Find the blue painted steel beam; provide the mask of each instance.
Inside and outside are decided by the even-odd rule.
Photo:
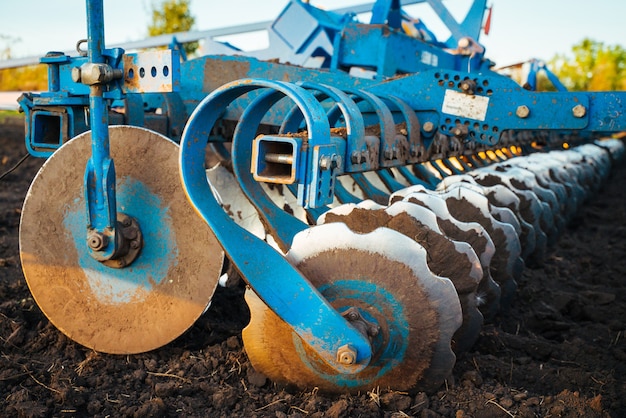
[[[107,100],[103,97],[104,89],[104,84],[98,83],[90,86],[89,99],[90,115],[90,126],[92,133],[92,154],[86,166],[85,179],[85,188],[88,217],[87,233],[96,232],[106,239],[103,248],[96,250],[86,244],[85,246],[95,259],[102,260],[110,259],[116,251],[117,244],[116,233],[116,221],[117,217],[115,187],[115,172],[114,163],[110,156],[108,129],[109,125]],[[92,64],[104,64],[106,60],[103,54],[104,46],[104,31],[103,0],[87,0],[88,54],[88,62]]]

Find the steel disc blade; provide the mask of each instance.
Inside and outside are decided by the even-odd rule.
[[[84,168],[90,155],[91,137],[88,131],[64,145],[48,159],[32,183],[24,204],[20,227],[20,254],[24,273],[29,287],[37,303],[52,323],[70,338],[87,347],[107,353],[137,353],[154,349],[168,343],[189,328],[208,306],[218,281],[223,259],[222,249],[208,227],[193,211],[187,203],[178,176],[178,146],[167,138],[146,129],[124,126],[110,127],[110,147],[116,170],[117,210],[134,218],[139,224],[143,235],[144,245],[137,259],[126,268],[110,268],[93,259],[87,251],[86,240],[87,213],[83,187]]]
[[[426,266],[426,251],[410,238],[387,228],[379,228],[369,234],[358,234],[351,231],[342,222],[313,227],[297,235],[287,257],[340,313],[356,307],[367,320],[376,322],[381,330],[372,340],[374,354],[370,363],[363,371],[353,375],[338,375],[324,365],[313,349],[306,344],[251,291],[245,296],[251,310],[251,321],[242,334],[246,351],[254,367],[275,382],[310,389],[316,387],[326,392],[363,391],[377,386],[408,391],[431,389],[440,385],[450,374],[456,358],[450,347],[452,336],[461,324],[461,308],[453,285],[449,280],[435,276]]]

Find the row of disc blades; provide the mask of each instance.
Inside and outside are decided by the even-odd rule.
[[[243,334],[245,348],[253,365],[274,381],[303,388],[317,387],[324,390],[366,390],[379,386],[405,391],[426,390],[440,386],[451,372],[457,355],[470,349],[477,339],[483,323],[512,302],[524,264],[539,265],[567,223],[585,201],[596,192],[607,177],[613,160],[621,159],[624,149],[621,141],[606,140],[565,151],[552,151],[514,158],[444,178],[434,191],[415,185],[390,195],[388,206],[368,201],[337,206],[320,217],[316,225],[298,234],[286,256],[322,293],[340,313],[354,306],[366,317],[380,324],[380,334],[370,338],[375,353],[371,365],[355,376],[337,376],[275,315],[251,291],[246,295],[251,311],[251,321]]]

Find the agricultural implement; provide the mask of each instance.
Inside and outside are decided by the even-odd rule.
[[[87,0],[88,39],[79,43],[77,57],[51,52],[40,60],[48,66],[49,92],[23,95],[18,101],[27,118],[26,144],[31,154],[47,158],[25,198],[20,228],[20,252],[25,277],[36,302],[53,324],[74,341],[98,351],[117,354],[139,353],[163,346],[182,334],[205,312],[219,283],[244,279],[252,319],[241,335],[252,365],[278,383],[332,391],[358,391],[380,386],[409,391],[436,388],[450,375],[456,356],[472,347],[483,324],[511,302],[524,264],[539,263],[570,217],[599,186],[623,152],[622,142],[597,138],[626,129],[626,93],[531,92],[493,70],[478,40],[487,1],[475,0],[464,19],[458,23],[439,0],[427,0],[453,34],[445,42],[437,40],[423,23],[406,15],[398,0],[376,1],[369,24],[359,23],[354,16],[323,11],[301,0],[291,0],[270,28],[270,49],[246,54],[227,44],[207,42],[208,54],[185,61],[177,48],[129,54],[119,48],[105,49],[102,0]]]

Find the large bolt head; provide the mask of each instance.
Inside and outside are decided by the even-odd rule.
[[[72,80],[76,83],[80,83],[81,81],[81,71],[80,67],[73,67],[71,72],[71,76]]]
[[[106,77],[106,72],[104,66],[100,65],[92,65],[90,69],[91,75],[90,74],[90,79],[96,81],[100,83],[104,82]]]
[[[585,116],[586,114],[586,107],[580,103],[573,108],[572,109],[573,116],[577,118],[581,118]]]
[[[422,127],[425,132],[432,132],[434,128],[434,124],[432,122],[428,121],[424,123]]]
[[[518,106],[516,110],[516,115],[520,118],[526,118],[528,117],[530,113],[530,109],[525,105],[520,105],[522,106]]]

